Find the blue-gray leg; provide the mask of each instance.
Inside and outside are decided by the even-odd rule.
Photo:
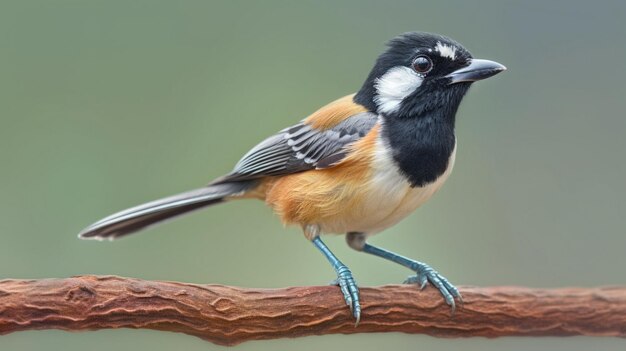
[[[428,282],[434,285],[440,292],[449,306],[451,306],[453,314],[456,307],[455,298],[462,302],[462,298],[457,288],[431,267],[425,263],[410,259],[387,250],[366,243],[366,236],[362,233],[348,233],[346,239],[350,247],[358,251],[364,252],[392,261],[410,269],[417,274],[408,277],[404,283],[412,284],[417,283],[422,290]]]
[[[360,322],[361,308],[359,298],[359,290],[349,268],[338,259],[322,241],[318,235],[312,238],[312,243],[321,251],[331,264],[337,275],[337,279],[336,281],[342,292],[346,303],[350,308],[358,326],[359,320]]]

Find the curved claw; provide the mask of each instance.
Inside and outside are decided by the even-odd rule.
[[[351,311],[354,318],[356,319],[355,326],[359,324],[360,320],[361,312],[360,300],[358,287],[354,279],[350,270],[346,266],[342,266],[337,269],[338,276],[334,283],[339,286],[344,297],[345,302],[349,307]]]
[[[429,282],[438,289],[445,301],[451,308],[452,315],[454,315],[456,308],[455,299],[458,299],[462,306],[463,301],[462,297],[458,289],[445,278],[436,271],[426,264],[420,262],[416,262],[416,266],[415,268],[416,274],[407,278],[404,283],[418,283],[418,284],[422,290],[427,284]]]

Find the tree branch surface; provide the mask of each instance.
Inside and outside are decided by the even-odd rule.
[[[221,345],[234,345],[244,341],[313,335],[388,332],[418,333],[441,337],[561,336],[582,335],[625,337],[626,333],[626,287],[536,289],[521,287],[460,287],[465,303],[452,315],[437,290],[429,287],[421,291],[414,286],[401,285],[361,288],[362,316],[360,324],[356,326],[338,288],[333,286],[296,287],[277,289],[248,289],[217,285],[199,285],[175,282],[151,281],[111,276],[79,276],[65,279],[17,280],[0,280],[0,334],[37,329],[58,329],[72,331],[118,328],[142,328],[190,334]]]

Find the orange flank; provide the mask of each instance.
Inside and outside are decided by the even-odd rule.
[[[265,200],[275,211],[285,224],[296,224],[301,225],[350,221],[362,215],[361,211],[371,176],[371,165],[373,161],[376,143],[380,127],[375,125],[367,135],[350,146],[348,156],[335,166],[330,168],[309,171],[288,175],[278,178],[268,178],[259,188],[265,190]]]

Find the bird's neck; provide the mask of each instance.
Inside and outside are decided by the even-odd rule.
[[[450,110],[437,109],[421,115],[412,117],[396,118],[383,117],[382,136],[386,144],[391,148],[394,160],[401,172],[414,187],[422,187],[437,180],[449,167],[449,161],[455,147],[456,141],[454,133],[455,115],[456,109]]]

